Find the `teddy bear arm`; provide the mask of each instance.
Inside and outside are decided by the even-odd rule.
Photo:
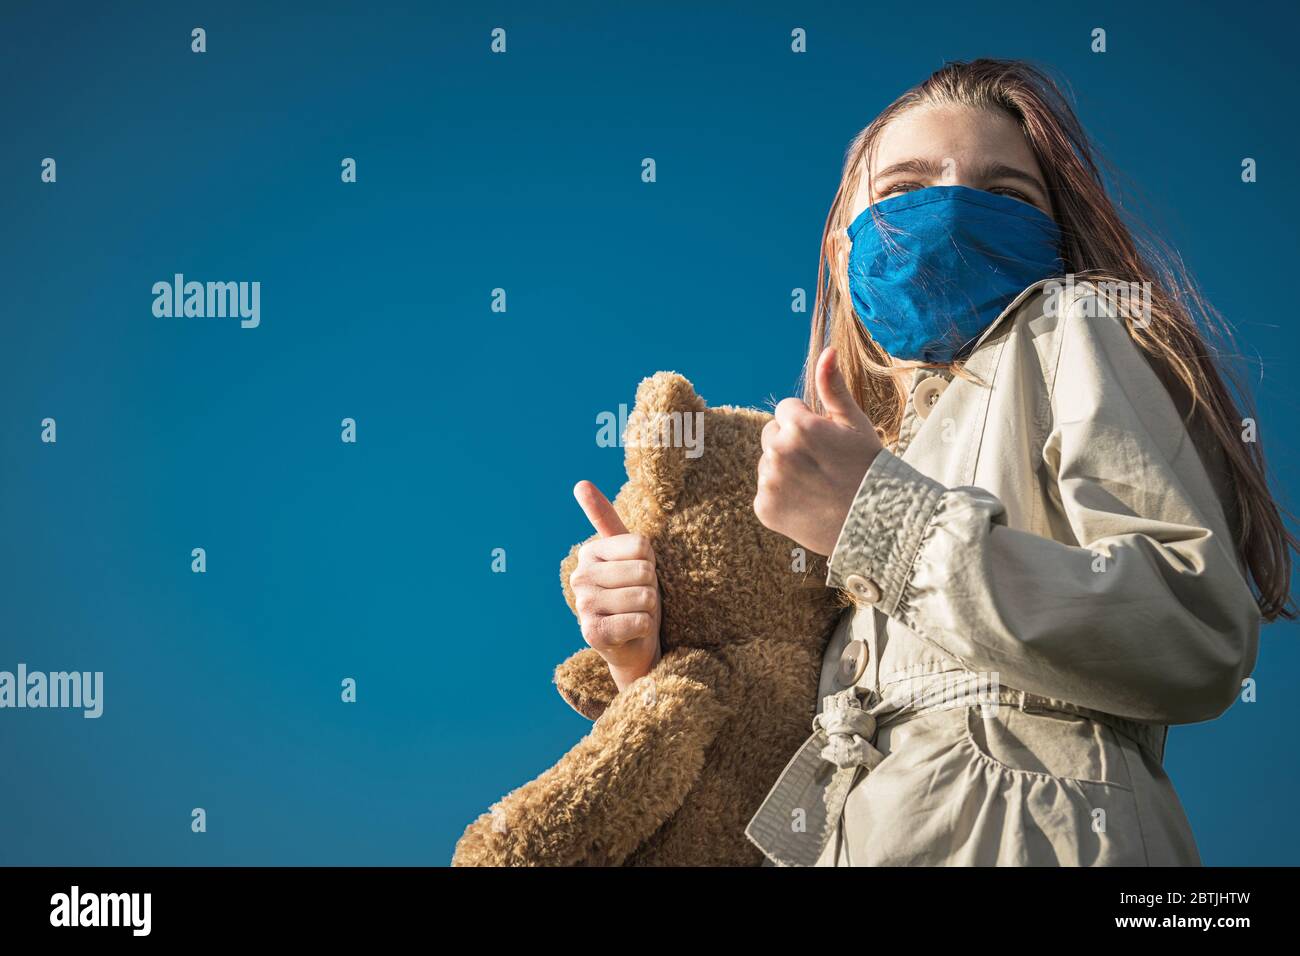
[[[452,866],[537,866],[620,865],[674,814],[698,780],[709,748],[730,711],[718,699],[710,684],[688,675],[693,671],[704,677],[714,669],[689,656],[703,654],[695,650],[684,658],[666,657],[654,671],[625,688],[596,721],[590,733],[545,773],[506,796],[489,812],[471,824],[457,845]]]
[[[578,651],[556,668],[554,681],[561,696],[575,711],[592,720],[599,718],[619,691],[605,661],[595,649],[589,647]]]

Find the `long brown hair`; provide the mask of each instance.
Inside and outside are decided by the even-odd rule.
[[[1099,156],[1058,84],[1044,71],[1022,61],[981,59],[946,64],[921,84],[905,92],[854,138],[847,151],[843,175],[824,226],[808,358],[803,375],[805,402],[820,411],[812,369],[825,346],[835,345],[843,374],[862,407],[887,439],[897,438],[906,402],[905,386],[884,350],[874,342],[854,313],[847,285],[848,227],[857,188],[869,168],[878,135],[890,121],[915,106],[941,104],[1003,111],[1017,122],[1042,171],[1062,234],[1066,270],[1077,278],[1143,284],[1151,293],[1142,322],[1128,322],[1129,332],[1159,375],[1186,407],[1189,427],[1193,422],[1221,449],[1233,500],[1222,503],[1238,535],[1238,552],[1252,579],[1263,618],[1296,617],[1290,594],[1291,551],[1298,545],[1269,490],[1260,442],[1240,438],[1250,397],[1220,361],[1233,352],[1231,331],[1217,311],[1204,299],[1176,253],[1156,237],[1129,229],[1103,185]]]

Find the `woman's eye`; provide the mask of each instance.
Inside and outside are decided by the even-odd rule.
[[[1019,190],[1011,187],[994,187],[990,192],[1001,195],[1005,195],[1031,205],[1036,205],[1028,196]]]
[[[920,184],[913,182],[897,182],[882,189],[879,193],[879,198],[884,198],[889,196],[917,190],[923,188]]]

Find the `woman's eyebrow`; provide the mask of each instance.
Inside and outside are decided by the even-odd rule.
[[[975,172],[975,180],[981,182],[1002,179],[1008,179],[1018,181],[1034,187],[1046,196],[1046,187],[1040,177],[1027,171],[999,162],[992,162],[979,167]]]
[[[974,172],[974,179],[981,182],[998,179],[1010,179],[1034,186],[1045,192],[1046,188],[1040,177],[1035,174],[999,161],[994,161],[978,167]],[[872,174],[872,179],[884,179],[892,175],[905,174],[921,175],[936,178],[942,176],[945,170],[944,164],[921,158],[911,158],[890,165]]]
[[[943,165],[927,159],[913,158],[895,163],[877,172],[872,173],[872,179],[883,179],[890,176],[902,173],[933,177],[937,178],[943,174]]]

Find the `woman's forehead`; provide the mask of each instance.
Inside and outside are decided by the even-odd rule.
[[[959,171],[963,167],[997,161],[1013,165],[1035,163],[1032,151],[1016,121],[1002,110],[943,104],[914,107],[894,118],[880,131],[868,160],[872,175],[880,176],[882,171],[903,163],[914,163]]]

